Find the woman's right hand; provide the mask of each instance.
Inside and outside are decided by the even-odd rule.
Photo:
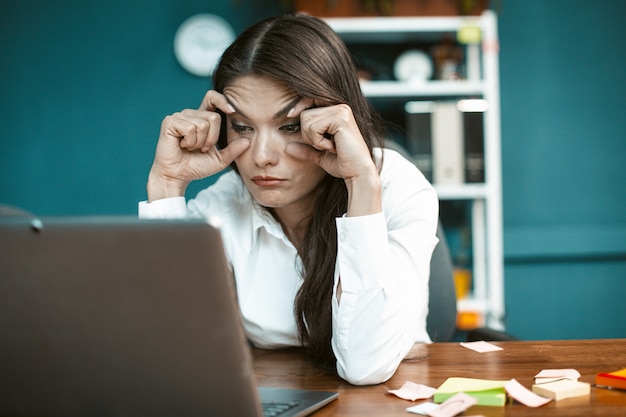
[[[212,90],[207,92],[198,110],[187,109],[166,117],[162,123],[154,160],[149,176],[147,188],[149,202],[163,198],[179,196],[183,196],[188,185],[191,181],[204,178],[219,172],[227,167],[241,154],[249,147],[250,142],[246,139],[235,140],[226,147],[220,150],[216,145],[219,137],[221,125],[221,115],[216,111],[221,110],[224,114],[234,113],[234,109],[228,103],[223,95]]]

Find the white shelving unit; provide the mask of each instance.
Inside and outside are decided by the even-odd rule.
[[[484,314],[485,325],[498,330],[504,330],[504,305],[501,171],[499,72],[497,20],[494,12],[487,10],[481,16],[465,17],[382,17],[326,18],[327,22],[348,44],[362,42],[405,43],[412,39],[435,40],[468,28],[480,30],[480,43],[465,45],[467,79],[455,81],[428,81],[417,83],[393,81],[362,81],[362,90],[368,98],[406,98],[411,101],[420,98],[481,97],[489,103],[484,115],[484,148],[485,182],[447,186],[435,186],[441,200],[466,200],[472,203],[473,292],[470,298],[459,302],[459,309],[463,311],[467,306]]]

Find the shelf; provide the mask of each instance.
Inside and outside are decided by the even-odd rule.
[[[368,97],[421,97],[444,96],[469,96],[482,95],[484,92],[484,84],[480,81],[438,81],[416,82],[380,81],[362,81],[361,86],[363,93]]]
[[[433,184],[440,200],[461,200],[484,199],[488,197],[488,189],[486,185],[482,183],[475,184],[447,185],[441,185]]]
[[[385,48],[385,43],[397,46],[394,50],[440,44],[443,39],[455,37],[464,48],[465,70],[463,80],[445,81],[439,80],[417,81],[361,81],[361,88],[365,96],[373,100],[373,104],[380,107],[387,113],[392,113],[399,101],[446,101],[475,97],[485,100],[489,107],[483,118],[483,145],[485,183],[463,183],[461,178],[456,185],[433,184],[440,200],[467,200],[471,207],[472,271],[473,285],[471,297],[458,302],[459,312],[467,311],[467,319],[476,312],[484,324],[496,330],[504,330],[504,271],[503,262],[502,207],[500,144],[500,104],[497,18],[493,11],[487,10],[480,16],[430,17],[373,17],[327,18],[327,22],[343,39],[348,45],[353,44],[355,49],[376,47]],[[450,149],[447,143],[437,152],[441,155]],[[439,123],[439,133],[446,125]],[[394,115],[386,114],[395,123]],[[400,115],[404,114],[404,109],[399,109]]]
[[[405,36],[412,33],[422,34],[427,33],[440,33],[455,32],[460,28],[467,26],[481,26],[481,18],[477,16],[473,17],[372,17],[344,18],[329,18],[325,20],[336,32],[341,33],[342,37],[349,41],[362,40],[365,38],[370,41],[373,34],[380,35],[385,35],[394,34],[400,36]],[[379,36],[374,39],[381,39]]]

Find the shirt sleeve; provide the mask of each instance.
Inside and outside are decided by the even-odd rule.
[[[184,196],[159,199],[152,202],[142,201],[138,203],[138,214],[139,218],[148,219],[174,219],[197,218],[205,218],[212,223],[216,218],[227,212],[229,207],[237,203],[242,186],[238,176],[233,171],[220,175],[212,185],[201,191],[192,200],[191,198],[188,202]]]
[[[187,207],[185,197],[174,197],[170,198],[166,198],[154,201],[150,203],[143,201],[139,202],[138,207],[138,214],[139,218],[148,219],[175,219],[187,217]]]
[[[336,291],[333,297],[333,334],[332,345],[337,361],[337,370],[340,376],[351,383],[359,385],[382,383],[392,376],[415,342],[431,342],[426,330],[426,317],[428,313],[428,283],[432,251],[437,243],[438,202],[435,190],[409,161],[397,162],[394,157],[393,168],[383,169],[383,213],[366,216],[337,218],[338,249],[335,276],[335,290],[341,282],[341,295],[338,301]]]

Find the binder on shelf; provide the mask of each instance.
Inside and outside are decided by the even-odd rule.
[[[464,156],[464,171],[466,183],[481,183],[485,182],[484,143],[484,113],[487,109],[487,101],[480,99],[467,99],[458,102],[458,109],[462,112],[463,118]]]
[[[442,101],[437,103],[433,113],[432,121],[433,177],[433,182],[438,185],[459,185],[464,183],[464,150],[462,125],[463,121],[456,102],[446,102]]]
[[[415,163],[429,181],[436,185],[461,185],[465,183],[485,183],[484,144],[484,113],[487,108],[487,101],[480,99],[467,99],[458,101],[410,101],[405,104],[406,129],[409,136],[406,147],[413,157]]]
[[[409,139],[407,142],[407,149],[412,156],[416,165],[429,181],[433,182],[432,139],[431,125],[432,113],[436,103],[429,101],[410,101],[405,104],[406,122],[406,126]]]

